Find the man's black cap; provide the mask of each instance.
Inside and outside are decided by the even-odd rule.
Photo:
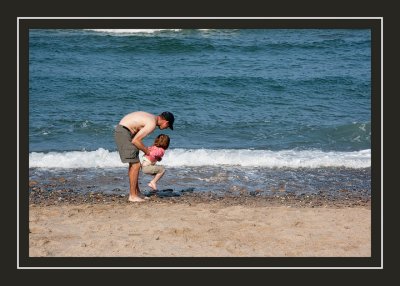
[[[171,112],[166,111],[162,113],[161,116],[169,122],[169,127],[172,131],[173,130],[174,116]]]

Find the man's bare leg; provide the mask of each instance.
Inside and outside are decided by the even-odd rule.
[[[129,176],[130,190],[129,201],[134,202],[141,202],[146,201],[143,199],[139,196],[140,192],[139,188],[138,181],[140,166],[140,162],[136,162],[138,163],[129,163],[128,176]]]

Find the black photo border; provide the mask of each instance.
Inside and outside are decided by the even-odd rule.
[[[17,17],[17,35],[18,79],[17,83],[18,97],[19,140],[18,145],[19,162],[17,168],[19,172],[17,203],[17,269],[88,268],[113,268],[122,269],[129,268],[140,269],[231,268],[255,269],[274,268],[364,268],[381,269],[383,265],[383,232],[382,223],[383,217],[382,150],[382,77],[383,17],[325,17],[235,17],[186,17],[83,17]],[[251,29],[255,28],[270,29],[371,29],[371,35],[371,178],[371,257],[228,257],[92,257],[29,257],[29,138],[28,129],[20,126],[29,126],[29,29],[95,29],[219,29]]]

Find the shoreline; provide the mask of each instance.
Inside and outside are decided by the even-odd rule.
[[[174,203],[209,203],[217,201],[223,205],[272,206],[309,207],[335,207],[339,208],[350,207],[365,207],[370,209],[371,205],[371,197],[360,193],[345,189],[341,190],[336,194],[321,191],[316,194],[305,194],[297,195],[289,192],[281,191],[277,191],[272,195],[266,195],[259,192],[249,192],[245,190],[240,190],[234,193],[228,191],[222,195],[211,192],[195,192],[191,189],[184,190],[177,192],[171,189],[165,189],[154,194],[143,190],[144,195],[151,198],[144,203],[148,204],[165,202]],[[108,204],[112,203],[121,204],[133,204],[127,200],[129,194],[118,194],[88,191],[86,192],[80,192],[76,190],[67,188],[53,188],[49,189],[44,186],[39,186],[37,182],[30,181],[29,202],[30,205],[48,205],[79,204]]]

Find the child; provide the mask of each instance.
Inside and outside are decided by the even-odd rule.
[[[164,175],[165,171],[164,166],[156,165],[157,161],[161,161],[165,153],[165,151],[169,146],[170,140],[169,135],[161,134],[156,137],[153,146],[149,147],[150,155],[143,155],[142,168],[143,173],[156,176],[150,181],[149,186],[155,191],[158,189],[156,184],[159,179]]]

